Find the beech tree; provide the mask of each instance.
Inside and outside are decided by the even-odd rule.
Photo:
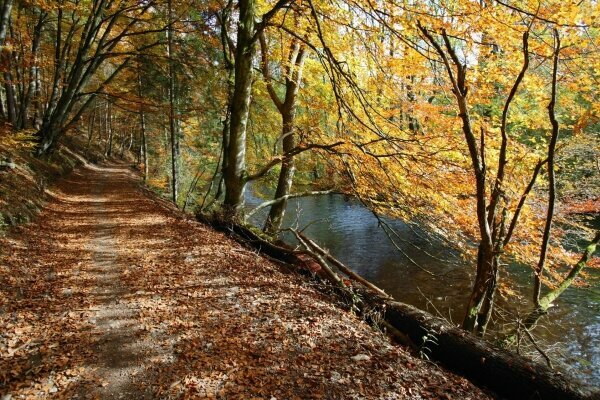
[[[294,123],[297,105],[297,95],[301,83],[305,56],[306,46],[294,38],[289,43],[287,65],[282,66],[283,78],[285,85],[283,101],[274,87],[269,68],[268,45],[263,31],[259,35],[261,47],[262,61],[262,70],[269,95],[281,115],[282,123],[282,130],[281,135],[277,140],[282,142],[282,154],[283,158],[275,193],[275,199],[283,198],[290,194],[294,173],[294,156],[289,154],[296,148],[295,129]],[[276,233],[280,228],[287,204],[286,199],[272,205],[264,227],[265,232],[272,234]]]
[[[260,22],[256,23],[256,5],[254,0],[240,0],[238,4],[239,10],[234,56],[234,89],[231,98],[229,124],[229,131],[225,153],[226,167],[224,171],[225,197],[223,204],[227,214],[236,219],[243,214],[244,200],[244,192],[248,177],[246,165],[246,133],[251,97],[251,92],[254,74],[253,67],[253,61],[256,51],[256,44],[261,33],[277,12],[287,4],[290,0],[280,0],[268,11],[262,17]]]

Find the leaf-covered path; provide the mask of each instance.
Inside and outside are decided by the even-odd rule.
[[[274,399],[319,398],[484,399],[489,397],[468,381],[414,358],[318,291],[311,282],[280,267],[205,226],[179,214],[141,188],[138,177],[126,165],[87,166],[77,170],[51,190],[52,200],[35,222],[14,229],[1,241],[0,270],[0,399],[35,398],[171,398]]]

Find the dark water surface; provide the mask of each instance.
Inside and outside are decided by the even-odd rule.
[[[461,260],[455,252],[438,239],[426,239],[427,233],[418,231],[399,220],[385,219],[404,240],[400,245],[404,255],[394,247],[372,213],[358,202],[340,195],[321,196],[291,199],[288,204],[284,225],[304,227],[310,224],[305,233],[330,252],[334,256],[365,278],[371,281],[399,300],[444,317],[458,324],[462,319],[474,275],[474,268]],[[548,352],[561,367],[568,369],[586,384],[598,387],[600,383],[600,286],[596,284],[593,288],[570,288],[555,302],[555,306],[534,332],[540,343],[548,347]],[[511,265],[501,279],[510,279],[516,283],[524,298],[523,305],[513,299],[499,301],[498,311],[506,316],[507,321],[513,321],[518,309],[522,317],[529,309],[531,270],[525,266]],[[250,209],[263,202],[262,195],[270,191],[253,185],[246,194],[247,207]],[[267,210],[262,210],[250,219],[256,225],[262,226]],[[410,262],[407,256],[435,275],[431,275]],[[414,246],[424,249],[435,258],[429,256]],[[500,324],[493,329],[502,329]]]

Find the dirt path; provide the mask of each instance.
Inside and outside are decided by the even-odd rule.
[[[95,237],[91,240],[87,250],[92,254],[91,268],[95,276],[95,289],[97,294],[104,297],[97,304],[92,321],[95,325],[92,334],[99,337],[95,352],[98,357],[96,374],[100,381],[100,389],[95,391],[102,398],[151,398],[151,390],[145,390],[132,384],[138,374],[143,374],[145,361],[151,355],[167,355],[151,337],[145,337],[138,322],[139,309],[130,307],[125,299],[135,295],[129,286],[121,284],[121,276],[128,266],[118,258],[117,237],[117,229],[121,212],[127,212],[131,210],[123,210],[121,202],[111,202],[111,197],[119,197],[121,193],[111,191],[115,186],[106,187],[103,181],[97,180],[95,187],[91,188],[96,199],[94,203],[97,222]],[[117,172],[120,180],[129,181],[130,171],[123,169]],[[101,177],[109,182],[114,179],[108,174]]]
[[[214,231],[184,217],[140,189],[137,177],[125,166],[81,167],[52,191],[53,200],[35,222],[15,229],[1,241],[0,274],[0,337],[0,399],[35,398],[99,398],[104,399],[173,398],[272,399],[319,398],[482,399],[489,398],[469,382],[411,356],[321,294],[311,282],[289,272]]]

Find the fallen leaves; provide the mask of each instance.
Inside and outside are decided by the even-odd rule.
[[[249,398],[272,399],[327,398],[442,398],[440,393],[459,399],[488,397],[469,382],[410,356],[318,290],[315,283],[285,270],[205,226],[185,218],[142,193],[134,180],[119,167],[82,171],[58,188],[64,201],[56,199],[34,224],[14,230],[10,239],[1,239],[13,252],[2,254],[2,280],[16,283],[1,292],[3,299],[0,323],[6,328],[0,332],[0,392],[19,398],[35,397],[72,398],[101,398],[121,392],[132,398]],[[22,272],[11,280],[11,270]]]

